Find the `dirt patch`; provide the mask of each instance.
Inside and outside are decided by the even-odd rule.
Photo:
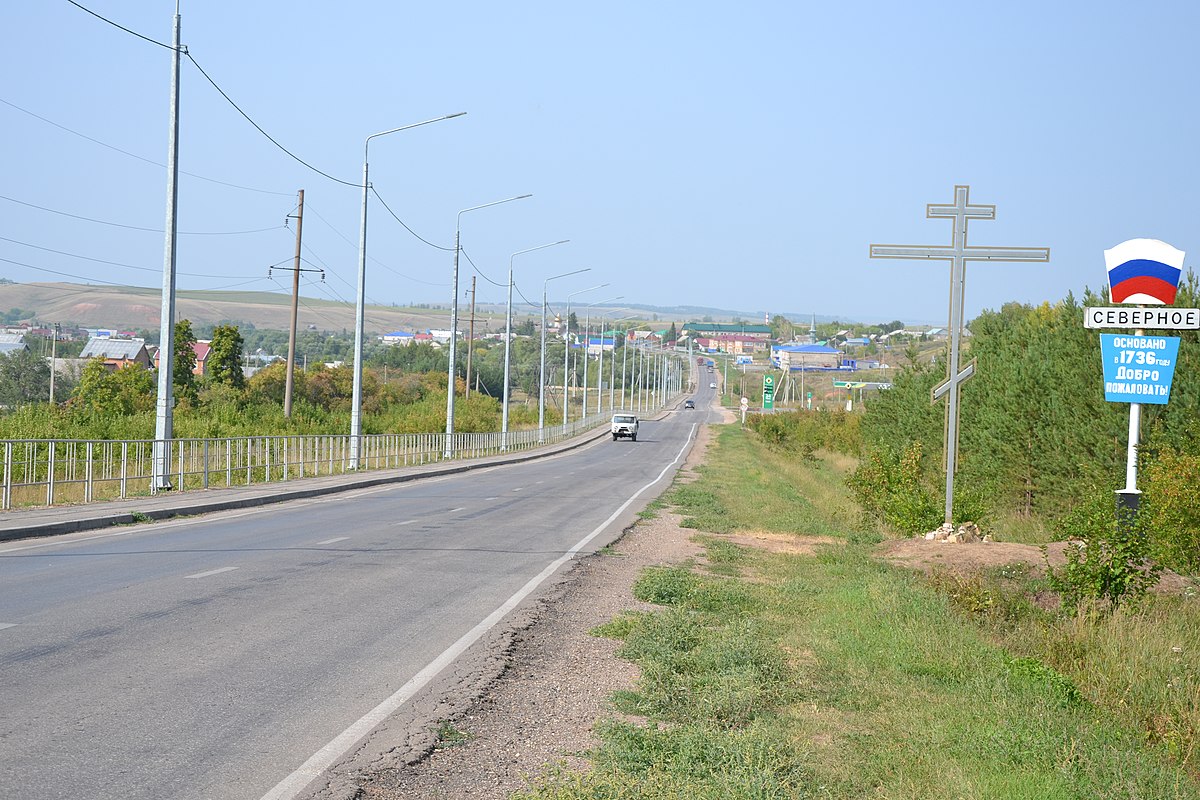
[[[825,536],[809,536],[761,531],[720,535],[721,539],[739,545],[767,551],[773,553],[813,555],[819,545],[840,544],[843,540]]]
[[[1047,559],[1052,567],[1059,567],[1066,563],[1065,550],[1068,545],[1065,541],[1048,544],[1045,557],[1040,546],[1005,542],[951,543],[914,538],[888,541],[879,546],[878,553],[889,562],[921,571],[928,574],[937,569],[947,570],[961,574],[981,571],[1016,563],[1029,565],[1039,572],[1044,571]],[[1153,591],[1164,594],[1176,594],[1195,587],[1196,583],[1168,570],[1161,576]]]

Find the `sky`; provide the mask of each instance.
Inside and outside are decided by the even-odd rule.
[[[465,115],[370,140],[366,297],[371,304],[450,303],[456,224],[461,231],[460,297],[477,275],[479,302],[503,302],[511,261],[520,310],[547,289],[551,303],[716,307],[758,316],[791,313],[863,321],[945,322],[949,289],[948,264],[868,259],[869,244],[949,245],[950,222],[925,218],[926,203],[951,203],[955,184],[970,185],[972,202],[997,205],[996,220],[970,223],[970,244],[1051,248],[1048,264],[970,264],[966,286],[967,318],[1007,302],[1040,303],[1105,285],[1103,250],[1132,237],[1160,238],[1187,252],[1196,249],[1197,166],[1194,46],[1198,5],[1184,2],[825,3],[779,2],[438,3],[182,1],[180,113],[177,288],[289,291],[297,189],[305,189],[304,266],[304,296],[354,303],[365,139],[375,133],[458,112]],[[64,0],[38,0],[0,8],[0,275],[19,282],[62,281],[162,286],[173,1],[78,0],[123,30]],[[464,209],[527,193],[533,197],[459,215]],[[201,69],[272,139],[274,145],[214,88]],[[570,243],[516,256],[512,253],[563,239]]]

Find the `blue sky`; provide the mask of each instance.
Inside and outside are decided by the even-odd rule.
[[[925,219],[925,204],[951,202],[954,184],[970,184],[972,202],[997,204],[997,221],[971,223],[971,244],[1051,247],[1049,265],[971,265],[967,282],[967,317],[1009,301],[1042,302],[1105,283],[1102,251],[1125,239],[1152,236],[1193,251],[1197,184],[1194,4],[1067,3],[494,3],[296,2],[288,4],[182,0],[183,42],[197,62],[259,125],[300,158],[343,181],[359,183],[366,135],[460,110],[469,115],[372,141],[371,181],[393,211],[430,243],[450,248],[458,210],[528,192],[535,197],[462,216],[462,244],[480,271],[479,300],[500,302],[511,253],[566,237],[572,243],[516,257],[516,284],[535,302],[547,276],[589,266],[592,272],[551,283],[551,301],[600,282],[612,286],[576,297],[576,304],[623,294],[626,302],[933,322],[946,319],[947,266],[868,259],[870,242],[946,245],[950,223]],[[34,115],[144,159],[166,161],[170,52],[102,22],[62,0],[4,4],[0,19],[0,119],[6,144],[1,164],[0,258],[94,280],[160,286],[163,235],[75,219],[12,201],[121,225],[161,229],[165,211],[165,170],[62,130]],[[185,57],[182,65],[180,167],[180,189],[179,288],[291,289],[285,272],[267,280],[267,265],[290,261],[295,239],[282,225],[300,187],[306,189],[305,258],[326,270],[326,282],[304,288],[305,295],[354,301],[360,193],[299,165],[249,126]],[[412,237],[371,197],[367,297],[376,303],[449,303],[452,257]],[[90,9],[151,39],[170,43],[173,2],[80,1]],[[0,261],[0,275],[23,282],[73,279]],[[473,270],[463,261],[463,290]]]

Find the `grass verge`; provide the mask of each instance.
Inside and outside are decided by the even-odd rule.
[[[1179,615],[1166,610],[1114,616],[1107,621],[1057,620],[1022,600],[1018,588],[925,579],[879,562],[872,554],[875,532],[853,530],[858,515],[841,481],[846,467],[833,462],[795,463],[755,445],[749,435],[732,426],[722,430],[698,481],[677,487],[668,497],[704,535],[708,570],[689,564],[647,569],[634,592],[661,610],[623,614],[594,633],[622,639],[621,653],[642,669],[637,685],[613,698],[621,717],[602,724],[590,772],[550,771],[516,797],[526,800],[574,800],[578,798],[912,798],[1200,798],[1200,786],[1188,772],[1190,743],[1175,714],[1159,736],[1147,730],[1145,712],[1127,713],[1136,701],[1163,710],[1164,697],[1138,699],[1138,676],[1171,636],[1189,637],[1196,620],[1165,631],[1160,624]],[[845,542],[822,548],[815,557],[744,550],[713,533],[755,530],[840,537]],[[1184,653],[1168,650],[1164,669],[1177,675],[1180,703],[1196,703],[1195,678]],[[1032,577],[1008,573],[987,580],[1019,582]]]

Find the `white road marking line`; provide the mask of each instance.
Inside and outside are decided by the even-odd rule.
[[[486,501],[492,501],[497,500],[500,498],[497,496],[493,496],[485,498]]]
[[[184,577],[191,579],[195,579],[207,577],[239,569],[237,568],[239,567],[229,566],[186,576]]]
[[[513,492],[517,492],[522,491],[523,487],[519,487],[512,489]]]
[[[466,507],[458,507],[449,510],[444,513],[454,513],[465,510]]]
[[[0,630],[18,626],[17,623],[0,623]]]
[[[319,545],[326,545],[335,543],[341,541],[347,540],[351,537],[344,536],[336,537],[322,541],[317,543]]]
[[[418,522],[418,520],[414,519],[404,521],[400,522],[394,524],[394,526],[400,526],[409,525]]]
[[[544,480],[539,480],[534,483],[538,484],[543,484],[544,482]]]
[[[438,674],[505,617],[564,564],[573,558],[648,489],[660,481],[690,446],[696,427],[694,423],[686,441],[673,460],[667,464],[657,477],[639,489],[598,526],[563,555],[551,563],[500,606],[415,675],[394,693],[332,740],[264,795],[260,800],[293,800],[304,788],[345,754],[356,743],[391,715],[416,694]]]

